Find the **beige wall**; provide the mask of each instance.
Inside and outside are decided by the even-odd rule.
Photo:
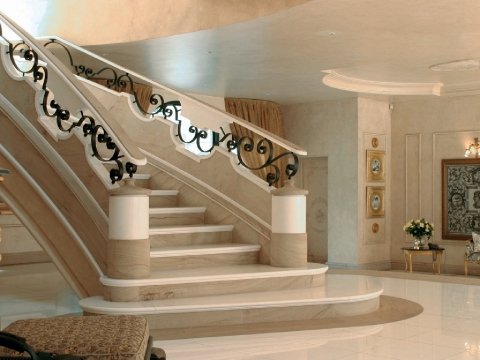
[[[357,234],[358,222],[358,169],[358,126],[357,122],[358,112],[358,106],[357,99],[344,99],[340,100],[283,106],[282,110],[285,122],[285,131],[287,139],[303,147],[307,150],[310,157],[328,157],[328,265],[333,266],[351,266],[358,263],[358,238]]]
[[[0,215],[0,265],[5,265],[29,263],[50,261],[48,256],[16,216],[12,214],[7,215]]]
[[[446,248],[445,271],[450,272],[462,272],[464,245],[464,241],[442,240],[441,231],[441,159],[462,158],[466,146],[472,141],[475,136],[480,136],[480,96],[466,96],[464,97],[440,98],[427,97],[410,100],[396,101],[392,116],[392,178],[392,214],[391,229],[392,243],[392,261],[401,267],[403,260],[400,248],[411,243],[409,238],[403,233],[402,228],[405,222],[412,218],[424,217],[435,224],[434,241]]]
[[[390,171],[391,145],[390,132],[391,124],[390,105],[387,97],[378,96],[373,98],[369,97],[358,97],[358,212],[359,216],[358,227],[358,261],[359,267],[386,269],[390,268],[390,221],[391,217],[390,208]],[[379,150],[385,152],[385,180],[367,182],[367,160],[366,150]],[[366,192],[367,186],[383,187],[385,192],[384,202],[385,206],[385,215],[381,217],[367,217],[367,211]],[[371,140],[375,137],[378,141],[378,146],[374,147]],[[377,227],[377,232],[372,231],[375,223]]]
[[[295,177],[295,185],[299,188],[307,190],[308,194],[306,198],[306,219],[308,261],[312,262],[325,263],[328,261],[328,157],[310,157],[303,157],[300,161],[299,170]]]

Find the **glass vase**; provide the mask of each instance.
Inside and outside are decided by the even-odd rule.
[[[422,237],[414,237],[414,243],[413,248],[416,249],[421,249],[425,247],[425,239]]]

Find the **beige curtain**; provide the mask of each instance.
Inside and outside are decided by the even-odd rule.
[[[150,98],[152,94],[152,87],[144,84],[138,83],[133,83],[133,90],[129,92],[133,95],[133,91],[135,91],[137,96],[137,99],[139,104],[143,110],[148,111],[150,106]],[[97,78],[91,78],[90,80],[107,87],[107,79]],[[118,86],[112,86],[111,89],[118,92],[121,92],[125,89]],[[128,86],[127,89],[130,90]]]
[[[283,120],[279,104],[270,101],[232,98],[225,98],[225,107],[227,112],[237,116],[274,134],[285,139],[284,132]],[[250,167],[258,167],[266,161],[268,154],[263,156],[257,153],[256,149],[250,153],[242,152],[245,163]],[[244,136],[249,136],[255,140],[255,146],[261,138],[245,128],[237,124],[232,124],[231,127],[232,134],[239,139]],[[285,168],[289,161],[285,156],[273,163],[280,168],[280,178],[275,186],[282,187],[287,177],[285,173]],[[269,166],[263,169],[252,171],[258,176],[265,180],[268,172],[273,171]],[[274,144],[273,151],[273,158],[285,152],[286,150]]]

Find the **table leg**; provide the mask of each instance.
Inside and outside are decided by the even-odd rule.
[[[439,260],[437,267],[438,265],[438,274],[441,274],[441,265],[443,261],[443,252],[441,252],[438,258]]]
[[[406,272],[408,269],[408,258],[406,253],[404,252],[405,269]]]
[[[438,272],[439,270],[439,265],[437,263],[438,257],[436,251],[434,250],[432,250],[432,272],[435,273],[435,265],[437,264]]]
[[[410,264],[408,265],[410,265],[409,270],[409,272],[412,272],[412,253],[410,253],[409,256],[409,260]]]

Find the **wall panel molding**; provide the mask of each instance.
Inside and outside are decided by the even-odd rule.
[[[404,223],[413,218],[418,218],[421,213],[422,207],[421,185],[422,173],[421,161],[422,153],[421,149],[422,145],[422,133],[405,134],[405,216]],[[405,236],[405,243],[407,243],[410,238],[406,233]],[[416,199],[416,204],[408,200],[413,199]]]

